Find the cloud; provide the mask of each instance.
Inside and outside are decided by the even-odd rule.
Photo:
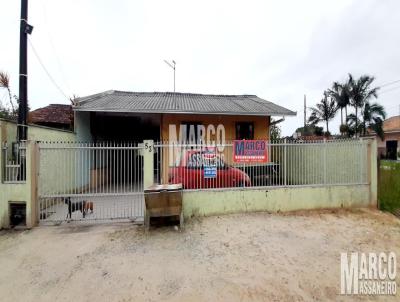
[[[299,113],[297,118],[287,118],[282,125],[284,135],[290,135],[298,127],[302,125],[303,95],[307,93],[308,105],[313,105],[321,98],[323,91],[335,81],[344,79],[349,71],[357,75],[367,73],[377,76],[377,84],[399,79],[400,62],[397,55],[400,42],[396,38],[400,29],[397,12],[400,7],[399,1],[246,1],[120,1],[81,1],[42,0],[30,2],[29,20],[35,27],[31,40],[52,76],[68,95],[75,94],[82,96],[110,89],[138,91],[169,91],[173,88],[172,71],[162,60],[177,60],[177,90],[187,92],[232,94],[251,93],[280,104]],[[2,38],[2,54],[0,58],[0,67],[11,74],[12,88],[16,94],[18,86],[19,1],[8,1],[2,5],[2,11],[7,13],[0,20],[0,34]],[[31,107],[36,108],[51,103],[68,103],[67,99],[54,87],[30,50],[29,55],[29,98]],[[400,90],[383,94],[379,101],[389,108],[395,108]],[[333,123],[332,129],[338,126],[338,117]]]

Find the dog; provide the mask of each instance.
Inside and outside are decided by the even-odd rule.
[[[89,209],[92,214],[93,212],[94,205],[93,202],[89,201],[83,201],[84,203],[84,210],[87,214],[89,211]]]
[[[72,217],[72,213],[76,211],[80,211],[82,214],[84,219],[89,210],[93,213],[93,209],[94,207],[93,202],[82,200],[84,201],[72,202],[70,197],[68,197],[64,199],[65,204],[69,205],[68,206],[68,208],[67,219],[69,215],[70,220]]]

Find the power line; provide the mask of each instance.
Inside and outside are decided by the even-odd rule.
[[[390,85],[400,82],[400,78],[399,80],[396,80],[391,82],[385,83],[379,86],[380,87],[390,86]]]
[[[69,92],[71,93],[69,82],[68,82],[66,77],[60,60],[55,46],[53,42],[53,39],[49,29],[48,22],[47,13],[45,5],[47,2],[47,0],[45,4],[44,0],[41,0],[42,7],[44,20],[46,26],[48,39],[53,51],[53,53],[56,59],[61,76],[66,87]]]
[[[51,75],[50,73],[45,66],[39,55],[30,39],[28,39],[29,44],[32,49],[34,54],[39,62],[41,66],[51,81],[54,85],[59,91],[62,95],[64,95],[67,100],[69,100],[69,98],[64,92]]]
[[[396,86],[396,87],[391,88],[383,91],[379,93],[381,94],[395,90],[400,88],[400,86]]]
[[[399,108],[400,104],[398,105],[386,106],[386,110],[387,109]]]

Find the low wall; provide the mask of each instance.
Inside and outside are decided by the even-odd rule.
[[[37,211],[36,193],[37,183],[36,175],[37,164],[36,160],[32,160],[36,157],[36,145],[32,142],[28,142],[26,146],[26,183],[4,183],[0,182],[0,228],[9,227],[9,211],[10,203],[26,203],[26,227],[31,228],[37,223],[37,219],[36,215]],[[3,176],[0,171],[0,178]],[[2,160],[0,154],[0,161]]]
[[[64,130],[35,125],[29,125],[28,132],[26,167],[26,183],[3,183],[3,168],[2,164],[4,159],[2,157],[4,153],[0,152],[0,229],[9,227],[9,212],[10,202],[22,203],[26,203],[26,222],[28,229],[37,223],[37,190],[38,154],[36,141],[64,141],[71,142],[76,140],[76,136],[74,132]],[[0,119],[0,146],[4,142],[12,143],[16,141],[17,127],[15,122],[7,120]],[[54,160],[54,164],[59,164],[59,161]],[[46,170],[41,172],[46,175]]]
[[[377,206],[373,196],[370,191],[370,185],[339,185],[337,186],[313,186],[282,188],[261,189],[231,190],[186,191],[183,193],[184,215],[185,217],[214,215],[235,213],[261,211],[268,211],[273,212],[328,208],[349,207],[362,207]]]
[[[346,207],[377,207],[377,145],[376,140],[371,140],[368,144],[368,148],[364,155],[367,163],[363,173],[366,173],[365,184],[333,185],[274,187],[276,188],[216,190],[185,191],[183,194],[184,212],[184,217],[214,215],[255,211],[272,211],[270,212]]]
[[[76,136],[74,132],[61,129],[47,127],[33,124],[29,124],[28,129],[28,140],[33,141],[56,141],[71,142],[76,141]],[[15,142],[17,138],[17,126],[15,121],[6,120],[0,118],[0,130],[1,142],[7,141],[8,142]]]

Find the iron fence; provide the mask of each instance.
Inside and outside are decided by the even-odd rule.
[[[165,184],[182,183],[185,190],[226,189],[244,188],[347,185],[369,184],[368,151],[369,140],[352,140],[312,141],[291,141],[287,140],[269,141],[232,141],[213,146],[201,144],[181,144],[166,142],[156,142],[151,150],[154,164],[153,182]],[[39,176],[38,181],[39,217],[42,222],[51,221],[80,220],[82,221],[124,219],[143,221],[144,211],[144,199],[143,186],[144,174],[150,172],[144,168],[144,145],[135,143],[54,143],[39,143]],[[146,154],[147,167],[151,167]]]
[[[17,142],[9,143],[5,142],[2,146],[2,181],[5,183],[26,183],[26,142]]]
[[[50,142],[39,144],[39,180],[38,184],[39,206],[39,216],[41,221],[86,220],[136,219],[143,217],[144,208],[143,201],[143,158],[141,154],[143,147],[136,143],[116,143],[112,142],[96,143],[70,143]]]
[[[340,140],[305,141],[293,140],[259,141],[243,141],[244,144],[249,143],[251,156],[237,156],[243,150],[235,150],[241,141],[232,141],[210,147],[204,144],[183,144],[164,142],[155,143],[156,160],[155,171],[155,181],[159,183],[182,183],[185,190],[228,188],[280,187],[301,186],[368,184],[368,141],[359,139],[355,140]],[[254,143],[262,144],[260,148],[261,152],[251,153]]]

